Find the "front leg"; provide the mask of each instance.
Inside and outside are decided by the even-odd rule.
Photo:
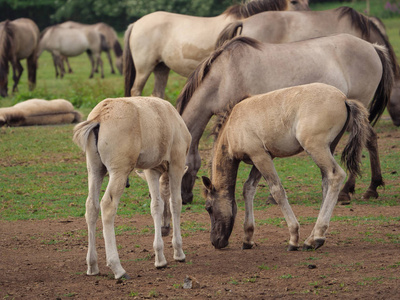
[[[253,202],[257,187],[262,175],[255,166],[253,166],[250,173],[248,178],[245,183],[243,187],[243,196],[245,203],[245,210],[244,233],[244,237],[242,249],[251,249],[254,244],[253,238],[255,226],[254,215]]]

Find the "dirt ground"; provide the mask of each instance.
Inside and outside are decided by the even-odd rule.
[[[204,230],[190,232],[183,230],[184,249],[187,255],[185,264],[173,261],[171,237],[164,237],[165,253],[169,264],[167,268],[159,270],[155,268],[152,246],[153,234],[148,228],[153,225],[151,216],[135,216],[131,218],[117,218],[116,227],[136,229],[120,233],[117,237],[120,258],[131,279],[122,281],[113,279],[110,269],[106,267],[104,241],[101,237],[99,220],[98,248],[100,276],[87,276],[85,260],[87,248],[86,237],[83,233],[86,226],[83,218],[59,220],[0,222],[0,295],[2,299],[123,299],[160,298],[183,299],[193,298],[256,299],[322,297],[348,299],[397,299],[400,292],[400,229],[398,221],[378,221],[387,216],[399,217],[400,207],[378,207],[362,206],[342,207],[335,208],[335,216],[343,216],[343,221],[332,222],[325,246],[315,251],[286,252],[288,231],[286,226],[258,225],[255,232],[256,248],[241,251],[243,212],[239,214],[228,248],[223,250],[215,250],[209,242],[209,219],[206,212],[201,214],[188,211],[182,215],[182,223],[196,224]],[[265,211],[256,212],[256,220],[283,216],[278,207],[272,205]],[[316,208],[293,206],[296,215],[315,217],[317,213]],[[301,226],[301,236],[303,240],[311,232],[312,224]],[[192,289],[183,289],[186,276],[191,277]]]
[[[101,232],[102,222],[98,221],[97,247],[101,274],[96,276],[86,276],[87,236],[85,218],[74,218],[59,220],[0,222],[0,299],[148,299],[153,298],[168,299],[205,299],[210,298],[233,299],[300,299],[321,297],[347,299],[400,299],[400,206],[388,207],[352,204],[352,206],[337,206],[334,211],[335,221],[331,222],[325,245],[316,251],[305,251],[287,252],[288,229],[284,221],[279,224],[267,224],[267,218],[283,218],[278,206],[270,205],[266,210],[254,212],[257,221],[255,236],[256,246],[250,250],[242,250],[244,211],[239,211],[229,245],[225,250],[215,250],[209,239],[209,218],[207,212],[195,213],[188,209],[182,214],[183,247],[186,254],[186,262],[178,263],[173,260],[171,236],[164,238],[165,250],[168,266],[164,269],[154,268],[152,221],[151,216],[134,215],[129,218],[117,217],[116,221],[118,250],[122,264],[130,276],[130,280],[115,280],[110,270],[106,265],[104,242]],[[293,205],[293,209],[301,223],[301,242],[310,234],[313,224],[307,218],[317,216],[318,208]],[[385,149],[387,139],[400,139],[400,131],[390,134],[380,134],[379,146],[381,153],[399,149]],[[188,275],[193,288],[186,288],[185,279]]]

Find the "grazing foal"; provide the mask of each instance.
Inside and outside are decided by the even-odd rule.
[[[154,220],[155,236],[153,247],[155,252],[155,267],[160,268],[165,267],[167,263],[163,253],[163,243],[161,232],[161,225],[164,207],[163,201],[160,194],[159,180],[162,173],[167,173],[170,187],[170,204],[173,226],[173,235],[172,242],[174,249],[174,259],[178,261],[185,261],[185,255],[182,249],[182,241],[180,229],[180,215],[182,203],[181,194],[181,182],[185,169],[185,161],[191,138],[186,126],[176,110],[170,103],[164,100],[152,97],[136,97],[128,98],[106,99],[99,103],[88,116],[88,120],[75,126],[73,140],[86,154],[89,182],[89,193],[86,204],[86,219],[88,226],[88,236],[89,244],[87,256],[88,275],[97,275],[99,271],[95,246],[96,222],[101,208],[103,231],[106,249],[107,264],[112,270],[116,279],[123,277],[130,278],[121,265],[117,249],[114,228],[114,221],[119,201],[124,189],[129,175],[134,168],[144,169],[151,196],[151,213]],[[102,181],[108,171],[110,180],[100,205],[99,198]]]
[[[238,166],[241,161],[254,165],[243,188],[243,194],[246,208],[244,227],[245,234],[243,248],[248,249],[253,246],[254,221],[253,200],[261,175],[265,178],[273,195],[281,209],[289,228],[290,237],[288,250],[297,250],[299,246],[299,224],[290,206],[284,189],[273,164],[273,157],[288,157],[306,151],[321,170],[323,198],[318,218],[311,234],[304,243],[304,249],[321,247],[325,241],[325,236],[333,210],[336,204],[341,185],[347,175],[334,159],[332,153],[348,125],[351,129],[349,139],[341,157],[351,174],[360,174],[359,166],[361,159],[361,151],[372,129],[368,122],[368,113],[360,101],[348,100],[344,94],[336,88],[325,84],[316,83],[278,90],[249,98],[236,105],[227,119],[222,124],[214,145],[211,178],[203,177],[203,183],[206,188],[206,207],[211,219],[211,242],[217,248],[226,247],[233,228],[237,209],[234,195]]]

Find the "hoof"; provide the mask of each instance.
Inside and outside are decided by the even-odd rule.
[[[156,266],[156,269],[163,269],[167,267],[167,264],[160,266]]]
[[[163,237],[169,236],[170,230],[170,226],[162,226],[161,231]]]
[[[116,279],[118,280],[122,280],[120,281],[124,280],[128,280],[132,278],[126,273],[124,274],[119,278]]]
[[[298,251],[299,247],[298,246],[290,245],[289,244],[287,251]]]
[[[184,259],[175,259],[175,261],[182,263],[186,262],[186,258],[182,258]]]
[[[242,250],[245,250],[252,249],[254,245],[254,243],[243,243],[242,248]]]
[[[371,198],[375,198],[375,199],[379,197],[379,195],[376,191],[369,189],[363,194],[362,198],[365,200],[369,200]]]
[[[315,242],[315,250],[319,248],[324,245],[325,241],[325,239],[316,239]]]
[[[341,192],[339,195],[338,200],[338,204],[343,205],[349,205],[351,202],[351,198],[349,194]]]
[[[309,251],[314,250],[314,247],[312,245],[304,244],[302,249],[304,250],[302,251]]]

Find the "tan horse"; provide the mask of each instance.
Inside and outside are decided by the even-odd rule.
[[[323,198],[321,208],[314,228],[310,236],[305,240],[303,249],[317,249],[324,244],[329,223],[337,200],[341,185],[347,175],[333,157],[332,152],[349,124],[351,129],[350,136],[341,157],[351,174],[360,174],[361,151],[372,128],[368,122],[368,113],[360,102],[353,100],[348,100],[344,94],[336,88],[325,84],[317,83],[283,89],[249,98],[236,105],[219,131],[214,145],[211,174],[211,180],[203,176],[203,183],[206,188],[206,207],[211,219],[211,242],[218,249],[227,246],[233,227],[237,210],[235,198],[235,186],[239,163],[243,161],[253,165],[243,193],[246,209],[244,227],[245,234],[243,248],[248,249],[254,245],[253,236],[255,226],[253,208],[253,200],[259,180],[264,177],[268,184],[271,192],[281,209],[289,229],[289,251],[297,250],[299,246],[299,224],[290,206],[285,192],[272,161],[276,157],[288,157],[306,151],[321,170]]]
[[[101,208],[104,238],[106,248],[107,264],[113,272],[116,278],[128,277],[119,260],[114,229],[114,221],[120,197],[123,193],[128,176],[134,168],[144,169],[151,196],[151,213],[154,220],[155,236],[153,245],[155,253],[155,267],[160,268],[165,267],[167,263],[163,253],[163,241],[161,235],[161,226],[164,205],[160,194],[159,179],[164,172],[168,173],[170,189],[170,203],[173,226],[173,235],[172,242],[174,249],[174,259],[178,261],[185,261],[185,255],[182,250],[182,241],[180,229],[180,215],[182,203],[181,194],[181,180],[185,170],[185,161],[191,138],[186,126],[174,107],[167,101],[156,98],[135,97],[137,98],[128,98],[106,99],[99,103],[88,116],[88,120],[77,125],[74,129],[73,141],[86,152],[89,181],[89,193],[86,204],[86,219],[88,226],[88,236],[89,244],[87,256],[88,275],[95,275],[99,273],[95,243],[96,229],[96,222]],[[109,182],[101,203],[99,203],[100,190],[103,179],[108,170],[109,176]]]
[[[124,43],[124,60],[125,96],[136,96],[140,95],[149,76],[153,71],[155,78],[154,89],[152,95],[165,99],[165,90],[170,69],[187,78],[197,65],[213,51],[216,40],[220,31],[229,23],[267,10],[295,10],[308,9],[308,0],[256,0],[228,8],[223,14],[215,17],[197,17],[158,11],[145,16],[129,26],[125,34]]]
[[[14,83],[13,88],[13,92],[17,91],[17,86],[21,77],[23,70],[20,60],[27,59],[28,79],[29,89],[33,90],[36,84],[37,54],[36,56],[39,39],[39,30],[36,24],[32,20],[25,18],[21,18],[11,21],[5,21],[0,23],[0,95],[5,98],[8,94],[8,80],[9,62],[11,63],[13,71],[13,79]]]
[[[72,21],[68,21],[60,24],[59,25],[64,28],[75,28],[85,30],[94,30],[98,32],[103,35],[105,39],[102,45],[101,50],[105,52],[109,61],[111,69],[111,73],[115,74],[114,68],[110,51],[111,49],[114,51],[116,60],[115,64],[121,75],[122,73],[122,56],[123,52],[120,43],[119,43],[117,34],[114,29],[110,26],[102,22],[94,24],[84,24]],[[68,63],[69,72],[73,72],[69,64],[68,59],[66,59],[67,65]]]
[[[71,29],[65,28],[55,25],[46,28],[41,34],[39,45],[38,57],[45,50],[49,51],[52,54],[57,78],[59,74],[58,69],[60,70],[60,77],[63,78],[65,72],[62,60],[63,57],[71,57],[79,55],[86,51],[90,60],[92,68],[89,78],[93,77],[97,65],[100,65],[101,71],[101,77],[104,78],[103,65],[101,57],[101,46],[103,37],[99,32],[91,30],[85,31],[73,28]]]
[[[66,124],[71,123],[76,123],[80,122],[82,117],[81,113],[75,110],[73,106],[69,101],[62,99],[49,100],[37,99],[31,99],[18,103],[12,107],[0,108],[0,126],[6,125],[12,127],[21,126],[44,125]]]
[[[285,44],[273,44],[261,43],[253,39],[244,37],[236,38],[214,52],[189,78],[177,101],[177,108],[185,121],[192,136],[192,142],[187,161],[188,170],[183,179],[182,186],[183,202],[191,202],[193,197],[192,190],[201,161],[198,149],[198,143],[206,126],[212,115],[225,110],[228,103],[235,104],[246,96],[263,93],[287,87],[316,82],[321,82],[335,86],[351,99],[358,99],[369,109],[371,122],[375,122],[383,112],[390,97],[393,81],[391,62],[385,47],[373,44],[348,34],[338,35]],[[365,195],[377,195],[376,188],[383,183],[381,175],[377,144],[377,137],[375,134],[366,145],[370,153],[372,176],[371,184]],[[350,199],[350,195],[344,191],[343,199]],[[353,186],[355,178],[351,177],[349,181]]]
[[[221,33],[217,41],[217,46],[222,45],[225,41],[233,38],[238,34],[256,39],[259,41],[269,43],[284,43],[297,41],[340,33],[346,33],[351,34],[372,43],[376,43],[386,46],[389,52],[392,62],[393,72],[397,77],[396,82],[396,86],[400,86],[399,73],[399,68],[394,50],[388,39],[384,25],[378,18],[367,17],[348,7],[341,7],[336,9],[321,11],[293,12],[266,12],[255,15],[243,20],[234,22],[228,25]],[[394,124],[400,124],[400,113],[396,112],[395,108],[400,106],[400,98],[391,97],[388,108]],[[349,189],[354,189],[354,187],[349,187]]]

